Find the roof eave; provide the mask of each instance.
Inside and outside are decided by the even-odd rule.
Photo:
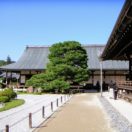
[[[118,59],[116,58],[110,58],[110,56],[108,56],[108,54],[110,50],[111,48],[112,50],[112,48],[116,43],[115,35],[116,37],[117,33],[116,32],[120,26],[121,26],[122,22],[126,16],[126,14],[125,14],[128,8],[132,5],[132,1],[130,0],[126,0],[122,9],[120,13],[120,15],[119,15],[114,27],[108,40],[104,50],[101,56],[102,60],[113,60],[111,59],[116,60]],[[112,42],[113,39],[113,44]]]

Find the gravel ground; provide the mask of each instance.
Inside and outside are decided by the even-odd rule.
[[[5,132],[5,126],[8,125],[9,125],[9,131],[12,132],[29,132],[36,128],[39,124],[45,120],[46,119],[42,117],[42,107],[45,106],[45,117],[49,117],[53,112],[51,109],[51,102],[53,102],[53,107],[54,111],[58,108],[56,104],[57,98],[58,100],[58,104],[59,106],[63,105],[63,104],[66,100],[67,99],[66,96],[62,95],[53,95],[47,94],[45,95],[18,95],[18,98],[23,99],[25,100],[25,104],[22,105],[6,111],[0,112],[0,132]],[[32,113],[32,128],[33,129],[29,128],[29,119],[28,117],[29,113]],[[63,98],[63,102],[61,102],[61,97]]]
[[[72,98],[65,106],[60,108],[59,111],[54,114],[50,119],[43,123],[38,127],[35,132],[116,132],[110,127],[110,123],[107,117],[107,113],[106,115],[104,111],[102,105],[99,100],[97,96],[99,95],[95,93],[88,93],[86,94],[75,94]]]
[[[99,97],[99,99],[103,106],[111,121],[111,124],[112,128],[116,129],[117,131],[118,132],[132,132],[132,124],[123,116],[107,101],[108,100],[103,97]]]

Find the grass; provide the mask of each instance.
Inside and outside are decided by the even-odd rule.
[[[44,93],[34,93],[22,92],[18,91],[20,92],[17,92],[17,94],[27,94],[36,95],[40,95]]]
[[[17,99],[13,100],[9,102],[5,103],[5,106],[1,108],[0,107],[0,112],[8,110],[16,107],[21,105],[25,103],[26,102],[22,99]]]

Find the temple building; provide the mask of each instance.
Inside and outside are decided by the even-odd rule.
[[[104,83],[107,84],[112,80],[116,82],[119,81],[132,80],[132,1],[130,0],[126,0],[126,1],[122,9],[115,25],[107,43],[106,46],[102,45],[88,45],[82,46],[86,49],[88,57],[88,67],[90,71],[90,79],[89,77],[86,83],[92,85],[90,86],[95,86],[97,82],[100,82],[100,80],[103,80]],[[6,72],[6,80],[9,72],[12,76],[12,73],[18,73],[20,77],[19,77],[18,81],[20,85],[24,85],[27,79],[29,79],[32,75],[40,73],[45,72],[48,61],[49,47],[43,46],[27,46],[19,60],[15,63],[0,67],[0,70]],[[99,78],[101,74],[102,79]]]
[[[116,81],[116,88],[118,96],[131,102],[132,100],[132,1],[130,0],[126,0],[125,4],[124,5],[116,23],[110,36],[106,46],[101,56],[101,57],[103,61],[110,60],[116,61],[118,60],[127,61],[129,62],[128,67],[129,65],[128,72],[129,70],[127,77],[126,75],[126,80],[122,81],[123,80]]]
[[[15,63],[0,67],[1,70],[6,72],[7,74],[10,73],[18,73],[20,76],[19,80],[18,80],[21,85],[24,85],[27,79],[29,79],[32,75],[37,74],[43,72],[45,72],[46,68],[46,66],[49,60],[48,61],[49,47],[43,46],[27,46],[19,60]],[[90,71],[90,77],[87,82],[88,85],[95,86],[98,80],[99,83],[100,81],[100,61],[99,57],[101,52],[102,52],[105,47],[106,46],[100,45],[84,45],[86,46],[82,46],[86,49],[88,57],[88,67]],[[127,73],[128,69],[128,62],[126,61],[117,61],[109,60],[111,61],[106,61],[102,63],[103,73],[103,81],[107,84],[112,80],[125,80],[126,78]]]
[[[117,21],[115,25],[107,43],[101,57],[103,61],[108,60],[118,60],[127,61],[129,62],[128,66],[129,66],[128,70],[129,69],[128,75],[126,79],[127,80],[132,80],[132,1],[130,0],[126,0],[126,1],[121,11]]]

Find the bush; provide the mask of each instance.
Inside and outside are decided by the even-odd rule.
[[[0,104],[1,102],[4,103],[11,101],[9,100],[11,99],[7,96],[0,96]]]
[[[9,88],[8,89],[4,89],[6,90],[0,92],[0,96],[6,96],[10,99],[13,99],[18,96],[17,95],[13,90],[14,89]]]
[[[56,93],[56,91],[61,93],[65,93],[67,89],[68,90],[70,88],[70,84],[67,82],[63,80],[55,79],[57,80],[54,80],[49,83],[45,84],[46,85],[42,88],[46,91],[55,91]]]

